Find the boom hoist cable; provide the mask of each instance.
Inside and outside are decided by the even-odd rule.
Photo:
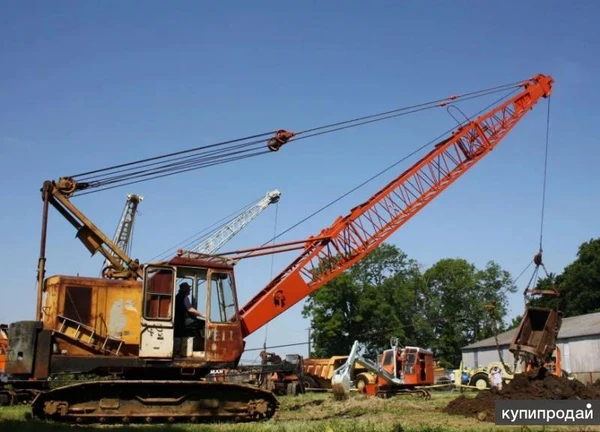
[[[440,142],[412,171],[404,174],[406,182],[401,185],[403,196],[412,211],[397,220],[402,224],[425,204],[413,204],[413,197],[431,183],[435,186],[434,193],[426,194],[422,203],[428,202],[455,179],[484,155],[519,121],[530,105],[550,91],[552,78],[540,75],[531,79],[410,106],[330,124],[294,133],[282,130],[255,135],[139,160],[45,182],[41,192],[44,203],[38,270],[38,290],[37,309],[40,316],[45,266],[45,251],[48,209],[51,204],[78,230],[78,237],[92,254],[100,252],[128,279],[143,278],[142,271],[138,261],[131,258],[94,225],[70,200],[73,196],[91,193],[241,159],[265,152],[276,152],[284,145],[308,138],[385,120],[439,107],[443,107],[497,93],[503,93],[501,100],[508,98],[505,102],[478,120],[450,131],[452,135]],[[523,92],[522,96],[509,96],[517,92]],[[378,177],[393,166],[373,176]],[[370,216],[371,210],[360,212]],[[430,159],[436,154],[439,160]],[[275,237],[280,236],[290,230],[286,230]]]
[[[83,195],[163,177],[249,158],[277,151],[284,145],[301,140],[399,117],[439,107],[443,107],[494,94],[520,88],[527,81],[522,81],[504,85],[427,102],[360,117],[303,130],[298,132],[291,132],[282,129],[179,151],[73,175],[65,178],[73,180],[73,195]]]
[[[412,151],[408,154],[397,160],[344,193],[303,218],[261,245],[261,247],[265,246],[296,228],[307,221],[366,185],[383,175],[402,163],[434,144],[454,130],[454,127],[435,137],[431,140]],[[465,118],[465,123],[467,123],[477,116],[486,111],[491,107],[514,94],[519,89],[516,89],[508,93],[497,99],[471,116]],[[241,258],[251,256],[251,252]]]
[[[273,233],[273,238],[272,243],[277,237],[277,232],[278,212],[278,208],[279,204],[277,201],[275,208],[275,215]],[[270,274],[269,279],[273,278],[275,255],[274,253],[271,257],[271,259]],[[265,328],[265,334],[264,341],[265,351],[266,349],[267,340],[268,334],[268,322]]]

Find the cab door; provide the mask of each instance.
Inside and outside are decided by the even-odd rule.
[[[139,357],[145,358],[157,358],[168,359],[173,357],[174,333],[174,300],[176,268],[169,266],[150,266],[145,267],[144,274],[144,288]]]
[[[396,377],[395,362],[395,353],[393,349],[388,350],[384,351],[383,355],[382,364],[382,369],[386,372],[393,377]]]
[[[208,275],[209,279],[208,286],[208,297],[207,301],[208,309],[206,324],[206,338],[205,345],[207,361],[231,362],[235,361],[241,356],[243,349],[243,343],[240,320],[238,314],[237,298],[232,271],[210,270]]]

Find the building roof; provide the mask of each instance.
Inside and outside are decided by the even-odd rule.
[[[584,336],[593,335],[600,335],[600,312],[571,317],[563,318],[561,327],[558,336],[558,340]],[[496,347],[495,337],[491,337],[471,344],[462,348],[464,350],[470,350],[479,348]],[[517,328],[498,334],[498,345],[508,345],[511,343]]]

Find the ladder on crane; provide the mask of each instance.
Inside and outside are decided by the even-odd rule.
[[[92,327],[88,326],[77,321],[61,315],[57,315],[59,327],[54,331],[72,340],[91,348],[100,353],[108,355],[113,355],[118,356],[123,345],[124,341],[119,338],[109,335],[101,335]]]

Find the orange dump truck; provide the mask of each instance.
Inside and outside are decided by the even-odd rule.
[[[334,371],[346,362],[348,356],[334,356],[329,358],[310,358],[304,359],[304,371],[303,384],[306,389],[330,389],[332,376]],[[356,386],[360,391],[366,384],[375,382],[376,376],[368,371],[367,369],[355,362],[354,369],[352,380]]]

